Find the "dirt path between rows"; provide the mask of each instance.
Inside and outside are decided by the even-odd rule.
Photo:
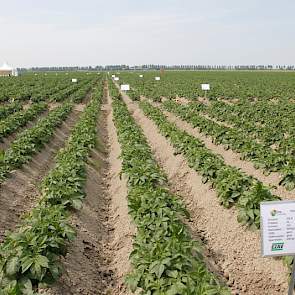
[[[167,139],[159,133],[155,124],[143,114],[136,103],[132,102],[124,93],[123,98],[138,124],[143,128],[144,133],[150,144],[157,160],[168,176],[169,183],[175,192],[182,196],[187,208],[192,216],[189,225],[193,233],[198,233],[202,238],[222,273],[227,280],[233,294],[244,295],[281,295],[287,293],[287,270],[283,265],[282,261],[269,258],[262,258],[260,252],[260,239],[258,231],[252,232],[237,222],[237,212],[234,208],[230,209],[226,209],[219,205],[216,193],[211,189],[209,185],[202,183],[202,177],[189,167],[182,155],[174,155],[174,149],[169,143]]]
[[[212,142],[212,138],[206,136],[200,132],[199,132],[198,128],[194,128],[191,124],[183,120],[172,113],[165,110],[161,107],[161,104],[149,101],[151,103],[155,106],[159,107],[167,117],[168,121],[175,123],[177,127],[187,132],[191,135],[201,140],[205,145],[209,149],[213,152],[222,156],[224,160],[225,164],[237,167],[247,174],[256,178],[265,184],[269,186],[276,186],[276,188],[270,189],[272,193],[281,197],[282,199],[286,199],[290,200],[295,199],[294,192],[290,191],[287,191],[284,187],[279,185],[281,177],[278,173],[272,173],[269,175],[265,175],[262,170],[256,169],[252,163],[248,161],[240,160],[241,154],[235,152],[231,150],[227,150],[221,145],[216,145]]]
[[[57,295],[98,295],[102,294],[117,295],[129,295],[124,284],[124,277],[130,268],[129,255],[132,249],[132,235],[134,230],[128,216],[127,197],[127,182],[118,175],[121,170],[120,150],[115,127],[112,120],[111,100],[108,96],[103,105],[98,125],[100,143],[97,149],[93,150],[89,158],[87,168],[86,197],[81,210],[73,214],[72,223],[77,231],[77,237],[70,246],[68,253],[63,261],[65,272],[61,278],[47,293]]]
[[[80,112],[73,111],[55,132],[52,138],[48,144],[46,144],[42,151],[35,155],[31,161],[27,164],[23,165],[22,169],[13,171],[8,179],[0,185],[0,243],[3,239],[5,230],[12,230],[19,222],[21,215],[29,211],[34,205],[40,194],[37,186],[42,179],[54,165],[54,158],[57,152],[64,144],[79,116]]]
[[[117,287],[113,291],[112,295],[121,295],[125,294],[127,295],[131,294],[124,284],[124,277],[131,269],[131,265],[129,260],[129,256],[133,248],[132,241],[136,230],[134,225],[131,221],[131,219],[128,214],[128,206],[127,197],[128,193],[127,188],[127,181],[124,176],[120,177],[120,173],[122,165],[122,160],[119,158],[121,153],[121,148],[119,144],[115,126],[113,122],[113,110],[111,106],[112,100],[108,93],[108,103],[105,107],[105,111],[108,112],[107,122],[109,133],[109,147],[110,151],[109,158],[110,165],[109,176],[110,181],[109,186],[109,193],[112,197],[112,213],[114,225],[114,234],[111,246],[114,255],[113,256],[112,267],[117,270]]]

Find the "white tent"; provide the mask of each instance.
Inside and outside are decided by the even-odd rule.
[[[7,76],[18,76],[18,72],[17,69],[14,68],[10,66],[5,62],[4,63],[0,68],[0,77],[2,72],[2,75]]]
[[[6,63],[5,61],[2,67],[0,67],[0,70],[5,71],[11,71],[14,69]]]

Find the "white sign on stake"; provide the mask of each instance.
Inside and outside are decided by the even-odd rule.
[[[159,77],[155,77],[156,82],[157,81],[160,81],[161,78]]]
[[[260,205],[261,226],[262,244],[262,256],[278,256],[295,255],[295,201],[272,201],[270,202],[262,202]]]
[[[202,90],[207,91],[211,90],[210,89],[210,84],[201,84],[201,86]]]
[[[119,81],[119,77],[115,77],[114,79],[115,81]]]
[[[72,78],[72,83],[77,83],[78,81],[78,80],[74,78],[73,80]]]
[[[120,88],[122,91],[129,91],[130,89],[130,85],[128,84],[122,84]]]

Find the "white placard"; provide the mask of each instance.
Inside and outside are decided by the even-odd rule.
[[[139,75],[140,78],[144,78],[143,77],[142,73],[141,75]]]
[[[73,80],[72,78],[72,83],[77,83],[78,81],[78,80],[74,78]]]
[[[206,91],[210,90],[210,84],[201,84],[201,86],[202,90]]]
[[[115,81],[119,81],[119,77],[115,77],[114,79]]]
[[[130,89],[130,85],[128,84],[122,84],[120,88],[122,91],[129,91]]]
[[[157,81],[160,81],[161,78],[159,77],[155,77],[156,82]]]
[[[115,78],[115,75],[113,73],[112,78]]]
[[[261,234],[262,240],[262,256],[278,256],[295,255],[295,201],[273,201],[271,202],[262,202],[260,205]]]

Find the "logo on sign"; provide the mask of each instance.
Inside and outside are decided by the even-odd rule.
[[[270,212],[270,215],[273,217],[280,215],[284,214],[283,213],[282,211],[276,209],[272,209]]]
[[[274,251],[281,251],[283,250],[284,242],[275,242],[277,243],[272,243],[272,245],[271,250]]]

